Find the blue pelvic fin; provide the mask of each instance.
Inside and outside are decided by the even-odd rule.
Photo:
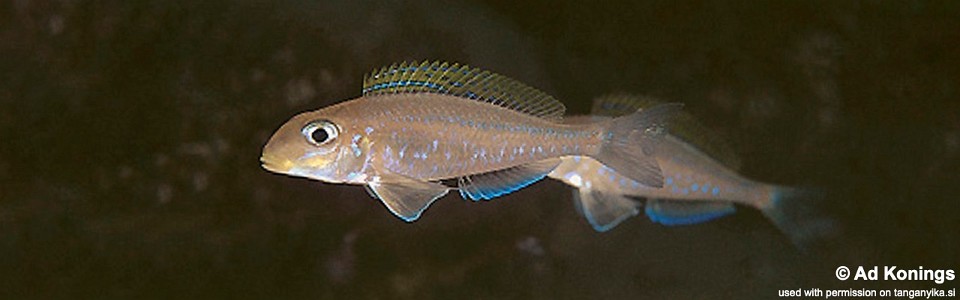
[[[363,81],[363,96],[402,93],[433,93],[451,95],[488,103],[542,118],[560,121],[565,111],[565,106],[554,98],[540,91],[505,76],[455,63],[425,61],[396,64],[373,71]]]
[[[735,207],[732,203],[724,202],[690,201],[648,199],[645,209],[645,212],[652,221],[665,225],[688,225],[701,223],[713,220],[735,212]]]
[[[366,187],[371,196],[381,201],[394,215],[407,222],[411,222],[416,221],[427,208],[437,199],[445,195],[449,192],[450,188],[439,183],[433,182],[421,181],[399,175],[384,175],[369,183]]]
[[[460,178],[458,183],[461,196],[465,199],[469,199],[474,201],[483,200],[489,200],[515,191],[521,189],[542,179],[555,168],[560,163],[560,159],[548,159],[542,161],[495,171],[462,177]]]
[[[598,232],[606,232],[619,224],[625,220],[638,214],[640,203],[624,196],[620,194],[606,193],[586,188],[574,189],[574,201],[578,209],[594,229]]]

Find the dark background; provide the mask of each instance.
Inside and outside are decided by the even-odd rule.
[[[412,299],[487,298],[772,298],[785,288],[953,288],[958,282],[840,282],[832,275],[837,266],[875,265],[958,270],[960,174],[960,2],[952,1],[612,1],[496,0],[475,2],[419,1],[99,1],[95,0],[0,2],[0,297],[5,298],[389,298]],[[436,204],[414,225],[398,220],[359,187],[330,185],[268,173],[259,167],[260,149],[274,129],[294,114],[358,96],[363,75],[382,64],[433,58],[466,63],[513,77],[558,97],[574,113],[587,113],[591,97],[613,92],[641,93],[687,104],[685,109],[726,138],[743,157],[743,175],[769,182],[824,187],[830,195],[820,209],[839,224],[836,234],[800,252],[757,211],[747,208],[719,221],[689,227],[662,227],[638,216],[606,234],[595,233],[574,210],[567,187],[549,180],[491,202],[474,203],[449,196]]]

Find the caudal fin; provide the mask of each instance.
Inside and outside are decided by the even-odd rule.
[[[824,202],[826,194],[823,190],[812,188],[781,187],[774,188],[770,203],[761,209],[762,213],[772,221],[778,229],[788,236],[794,245],[802,249],[817,241],[835,234],[837,229],[834,221],[819,208]]]
[[[664,134],[667,120],[682,108],[682,104],[676,103],[667,103],[640,110],[632,114],[611,120],[599,153],[595,158],[618,173],[645,185],[653,187],[662,187],[663,183],[662,172],[654,156],[654,152],[659,142]]]

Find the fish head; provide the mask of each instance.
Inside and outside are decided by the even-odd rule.
[[[262,167],[271,172],[313,179],[331,183],[363,183],[364,174],[362,172],[366,161],[364,152],[361,147],[364,142],[361,138],[359,130],[349,126],[342,126],[348,123],[345,119],[326,114],[321,110],[300,114],[290,119],[275,132],[264,147],[261,157]]]

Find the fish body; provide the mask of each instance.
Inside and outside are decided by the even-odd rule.
[[[758,209],[798,244],[811,237],[829,231],[831,222],[812,213],[806,201],[819,196],[817,190],[795,188],[756,181],[742,176],[736,170],[740,163],[730,149],[689,115],[680,113],[670,126],[679,130],[665,134],[654,155],[664,175],[663,185],[659,187],[642,185],[618,173],[601,162],[588,157],[568,156],[548,176],[576,188],[574,195],[580,211],[597,231],[607,231],[643,210],[652,221],[666,225],[682,225],[706,222],[735,212],[735,203]],[[603,115],[572,117],[564,121],[571,123],[586,124],[605,121],[614,116],[656,105],[657,101],[641,97],[619,95],[595,99],[594,111]],[[634,198],[646,198],[646,206]]]
[[[364,96],[314,111],[299,114],[280,127],[265,145],[261,159],[264,168],[273,172],[334,183],[363,185],[392,212],[405,221],[414,221],[435,200],[451,190],[458,190],[463,197],[472,200],[487,200],[515,191],[543,178],[560,163],[560,157],[569,156],[592,157],[641,185],[662,186],[663,178],[652,152],[662,135],[665,119],[678,109],[678,105],[664,105],[626,116],[587,124],[572,124],[560,122],[564,109],[563,105],[551,97],[503,76],[454,64],[424,62],[419,64],[401,64],[381,69],[365,80]],[[457,179],[457,187],[447,187],[441,180]]]
[[[385,170],[395,174],[428,181],[462,177],[474,174],[484,173],[572,154],[597,155],[602,141],[602,124],[570,125],[553,122],[490,104],[453,96],[424,93],[409,93],[361,97],[329,108],[305,114],[302,119],[326,119],[342,126],[340,134],[350,138],[351,142],[348,146],[356,154],[362,155],[362,163],[354,164],[354,168],[341,168],[359,175],[375,175],[374,170]],[[345,183],[364,183],[368,178],[361,176],[346,176]],[[320,177],[331,181],[336,178]]]
[[[572,156],[563,158],[561,164],[549,174],[550,178],[557,179],[577,188],[600,189],[613,193],[637,197],[694,201],[717,201],[730,202],[757,207],[764,207],[770,200],[770,194],[775,188],[768,184],[755,181],[744,177],[677,137],[668,134],[659,145],[656,157],[664,176],[664,185],[658,188],[640,184],[620,174],[592,158]]]

